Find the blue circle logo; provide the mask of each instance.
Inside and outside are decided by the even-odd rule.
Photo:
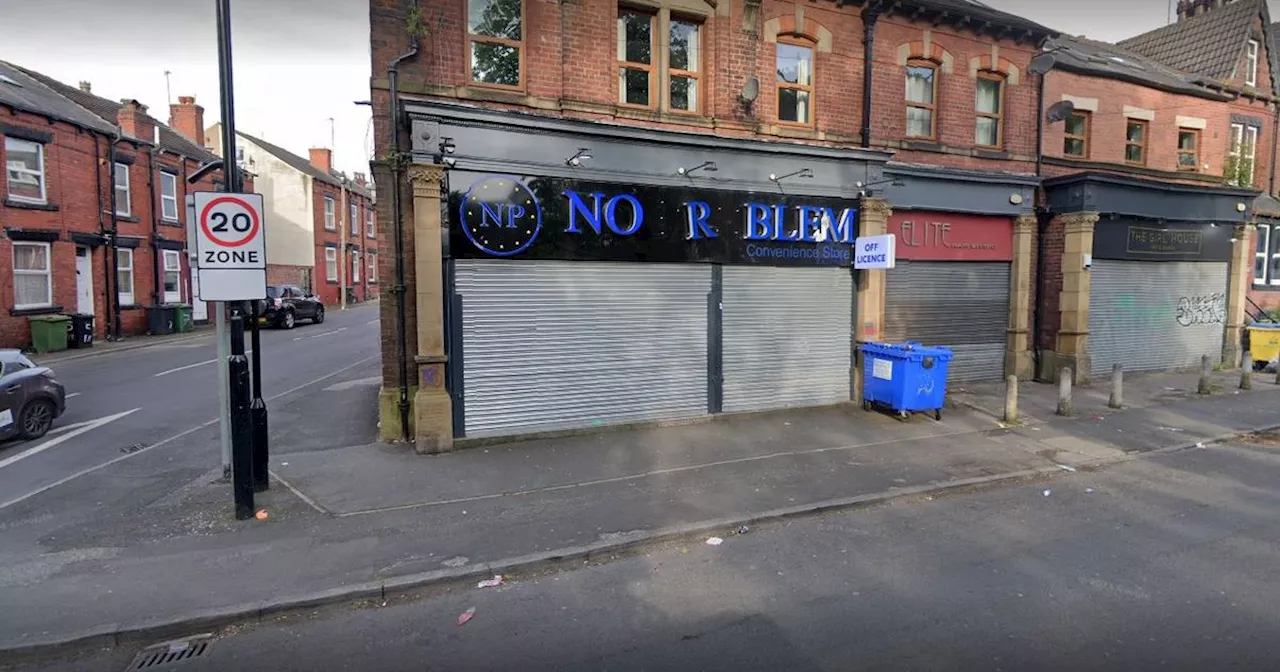
[[[511,256],[521,253],[535,241],[541,229],[541,211],[537,199],[529,188],[516,178],[508,176],[493,176],[476,182],[466,193],[460,205],[460,221],[466,236],[476,248],[487,254],[495,256]]]

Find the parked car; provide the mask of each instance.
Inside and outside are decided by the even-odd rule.
[[[325,307],[319,298],[294,285],[268,285],[267,294],[260,312],[260,323],[291,330],[299,320],[306,319],[315,324],[321,324],[325,318]]]
[[[51,369],[37,365],[17,350],[13,349],[0,350],[0,439],[18,437],[29,440],[42,438],[50,429],[54,420],[64,413],[66,405],[65,387],[56,380]]]

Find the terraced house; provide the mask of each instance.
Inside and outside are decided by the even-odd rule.
[[[188,192],[220,188],[212,176],[190,186],[185,177],[214,156],[201,146],[199,128],[200,109],[190,97],[171,107],[169,125],[156,120],[137,100],[112,101],[94,94],[88,81],[72,86],[16,65],[0,62],[0,135],[4,135],[0,154],[7,169],[0,181],[0,225],[5,233],[0,240],[0,301],[0,347],[23,347],[30,344],[30,317],[58,313],[94,314],[96,337],[119,338],[149,332],[148,309],[165,304],[192,303],[196,319],[202,319],[204,306],[196,299],[187,245],[189,224],[183,203]]]

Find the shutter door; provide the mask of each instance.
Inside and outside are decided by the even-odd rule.
[[[1225,327],[1225,295],[1227,284],[1227,264],[1223,262],[1154,262],[1095,260],[1092,266],[1088,350],[1091,357],[1091,375],[1098,376],[1109,374],[1114,363],[1122,363],[1126,371],[1150,371],[1197,367],[1203,354],[1220,361]]]
[[[723,409],[726,413],[840,403],[850,400],[850,368],[853,291],[852,275],[849,268],[798,268],[725,266],[723,270]]]
[[[899,261],[896,267],[888,271],[884,333],[885,342],[917,341],[929,346],[945,346],[954,350],[948,378],[951,383],[999,379],[1003,378],[1009,316],[1010,264],[1005,262],[921,262]]]
[[[462,377],[466,436],[485,436],[704,415],[707,411],[707,296],[711,289],[711,266],[700,264],[614,263],[497,260],[457,260],[455,286],[462,299]]]

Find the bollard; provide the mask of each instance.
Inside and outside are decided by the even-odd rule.
[[[1280,362],[1278,362],[1277,365],[1274,382],[1276,385],[1280,385]]]
[[[1211,394],[1211,386],[1212,364],[1211,358],[1207,355],[1203,355],[1201,360],[1200,375],[1198,387],[1198,394],[1203,395],[1207,395]]]
[[[235,505],[235,516],[237,520],[251,519],[255,516],[252,455],[253,451],[251,417],[251,386],[249,362],[245,354],[243,316],[237,311],[231,316],[231,355],[228,360],[230,379],[230,415],[231,425],[233,494]]]
[[[1247,351],[1242,355],[1241,376],[1239,387],[1242,390],[1252,390],[1252,381],[1253,363],[1251,353]]]
[[[1004,422],[1010,424],[1018,423],[1018,380],[1016,375],[1011,375],[1007,377],[1004,413]]]
[[[1072,380],[1073,374],[1072,369],[1068,367],[1064,367],[1060,372],[1059,389],[1059,395],[1057,411],[1057,415],[1064,416],[1068,416],[1071,412]]]
[[[1117,363],[1113,365],[1111,380],[1111,391],[1108,406],[1113,409],[1120,409],[1123,405],[1123,369],[1122,364]]]

